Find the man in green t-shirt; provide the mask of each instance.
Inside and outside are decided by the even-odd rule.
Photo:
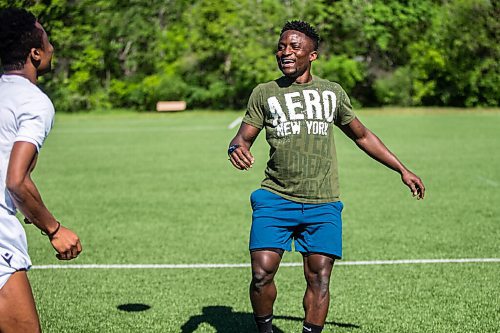
[[[343,206],[339,199],[338,172],[333,130],[337,126],[366,153],[376,160],[399,173],[403,182],[419,200],[424,198],[425,188],[420,178],[407,169],[370,130],[365,127],[353,113],[349,98],[340,85],[311,75],[311,65],[318,55],[319,36],[308,23],[301,21],[286,22],[281,32],[276,55],[277,63],[284,76],[276,80],[258,85],[251,94],[246,114],[238,132],[230,144],[228,152],[231,162],[236,169],[247,170],[253,166],[254,159],[249,150],[260,131],[265,128],[267,141],[270,146],[270,154],[261,188],[252,193],[251,202],[253,211],[250,238],[250,246],[252,269],[252,280],[250,286],[250,297],[258,330],[262,333],[272,332],[273,305],[277,295],[274,278],[285,250],[290,251],[293,239],[296,251],[302,252],[307,287],[304,297],[305,318],[303,332],[314,333],[322,331],[327,315],[329,303],[329,283],[334,260],[341,258],[341,239],[342,230],[341,213]]]

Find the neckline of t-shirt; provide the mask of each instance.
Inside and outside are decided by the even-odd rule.
[[[292,82],[293,87],[294,86],[301,87],[306,87],[311,85],[315,83],[315,80],[316,82],[315,76],[311,76],[311,80],[308,82],[304,83],[300,83]]]
[[[5,73],[1,75],[1,77],[6,79],[12,82],[13,81],[26,82],[32,84],[32,82],[28,79],[20,75],[16,74],[5,74]]]

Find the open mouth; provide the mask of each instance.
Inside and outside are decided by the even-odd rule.
[[[295,62],[293,59],[281,59],[281,64],[283,68],[292,67],[294,66]]]

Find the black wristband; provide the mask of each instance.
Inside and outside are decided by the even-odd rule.
[[[240,147],[240,145],[238,144],[233,144],[235,145],[231,145],[228,149],[228,155],[231,155],[236,149]]]
[[[51,240],[56,234],[59,230],[61,226],[60,222],[56,221],[58,225],[56,229],[51,233],[49,234],[45,233],[42,229],[41,234],[46,236]]]

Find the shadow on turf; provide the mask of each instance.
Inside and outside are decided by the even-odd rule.
[[[122,304],[117,306],[117,309],[127,312],[136,312],[145,311],[151,308],[152,307],[146,304],[136,303],[129,303],[127,304]]]
[[[201,315],[192,316],[181,328],[182,333],[193,333],[202,323],[206,323],[214,328],[219,333],[252,333],[256,331],[256,327],[254,321],[252,313],[238,312],[233,312],[233,308],[226,306],[208,306],[203,308]],[[355,324],[331,322],[326,322],[328,324],[340,327],[351,328],[360,328],[360,326]],[[275,316],[274,319],[290,320],[302,322],[303,318],[288,316]],[[280,329],[273,325],[273,329],[274,333],[285,333]]]

